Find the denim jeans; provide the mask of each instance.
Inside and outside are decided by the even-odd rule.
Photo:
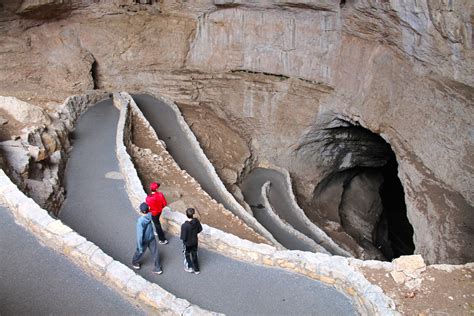
[[[160,259],[156,240],[154,237],[151,241],[144,245],[142,254],[141,254],[137,248],[136,250],[132,260],[132,264],[135,265],[139,264],[145,253],[147,248],[149,249],[154,259],[154,271],[159,271],[161,270]]]

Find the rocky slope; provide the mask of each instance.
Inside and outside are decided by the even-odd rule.
[[[361,167],[378,168],[381,163],[372,154],[381,146],[355,138],[352,127],[362,128],[382,138],[394,153],[406,206],[406,215],[413,229],[414,252],[422,255],[428,263],[461,263],[473,260],[474,220],[472,133],[474,77],[473,72],[472,26],[473,4],[468,0],[381,1],[377,0],[290,0],[256,1],[244,0],[154,1],[149,5],[136,4],[130,0],[79,1],[27,0],[21,2],[2,1],[0,20],[0,95],[16,97],[54,110],[67,96],[97,89],[112,91],[125,90],[133,92],[154,91],[174,100],[179,106],[230,187],[234,187],[251,167],[266,161],[288,169],[295,180],[296,192],[305,211],[318,219],[327,230],[352,232],[351,237],[362,244],[361,235],[366,229],[373,232],[381,216],[380,208],[373,210],[370,203],[360,203],[355,211],[339,206],[351,204],[350,192],[331,202],[329,219],[326,209],[321,209],[321,183],[329,181],[334,174]],[[348,223],[341,219],[346,213],[364,220]],[[238,150],[226,149],[218,144],[237,144]],[[217,122],[226,128],[208,128],[209,122]],[[377,201],[377,195],[369,193],[366,201]],[[376,188],[378,176],[366,186]],[[363,173],[358,179],[372,178]]]

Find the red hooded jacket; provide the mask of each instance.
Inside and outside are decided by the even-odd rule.
[[[150,195],[146,197],[146,202],[149,207],[151,214],[154,216],[161,214],[162,210],[166,205],[167,207],[167,202],[164,196],[161,192],[155,192]]]

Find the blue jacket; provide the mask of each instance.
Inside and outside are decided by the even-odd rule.
[[[154,235],[152,221],[151,217],[151,213],[147,213],[146,215],[142,216],[140,216],[137,220],[136,229],[137,245],[137,249],[138,249],[140,253],[144,251],[144,248],[155,238]]]

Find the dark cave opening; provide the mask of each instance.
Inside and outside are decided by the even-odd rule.
[[[91,67],[90,73],[92,78],[93,84],[93,89],[99,89],[98,80],[98,66],[97,61],[94,60],[91,66]]]
[[[320,217],[333,222],[338,222],[347,233],[365,249],[367,255],[371,258],[392,260],[402,255],[409,255],[414,254],[413,229],[407,217],[404,192],[402,184],[398,176],[398,165],[396,156],[391,147],[382,137],[361,126],[352,124],[344,120],[337,118],[316,129],[311,136],[319,151],[321,156],[333,163],[332,171],[315,189],[312,202]]]
[[[415,247],[413,241],[413,228],[408,220],[406,210],[403,187],[397,174],[398,166],[394,153],[385,166],[381,168],[384,181],[380,189],[380,194],[383,206],[383,210],[375,232],[375,242],[377,246],[388,260],[399,257],[403,255],[410,255],[414,253]],[[383,227],[386,229],[382,236],[376,232]],[[388,238],[381,237],[385,234]],[[386,224],[381,222],[386,220]]]

